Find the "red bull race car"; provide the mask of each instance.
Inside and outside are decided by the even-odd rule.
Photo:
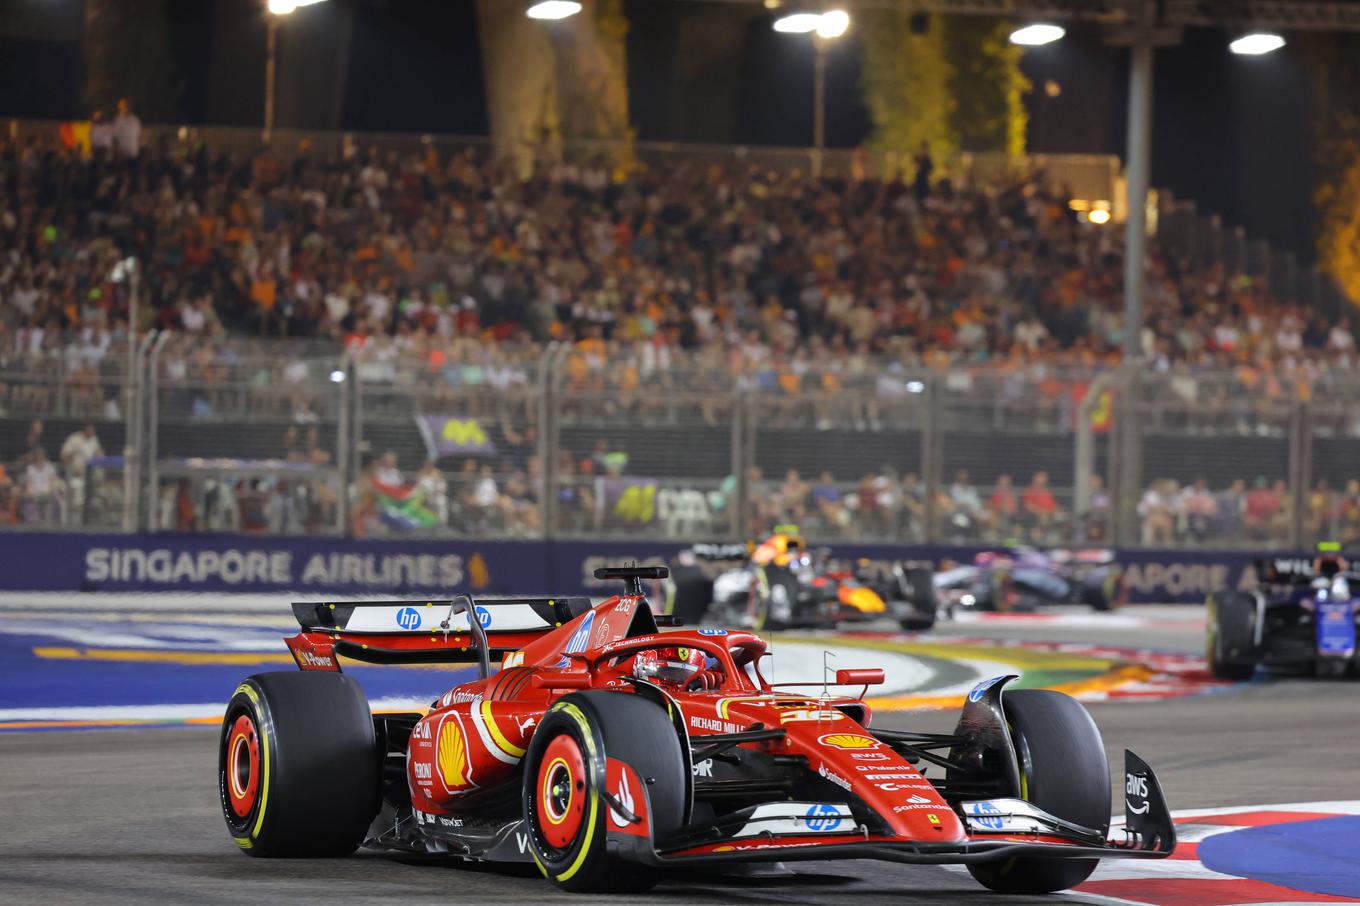
[[[833,627],[837,624],[893,619],[906,631],[928,631],[943,614],[930,565],[906,561],[888,563],[844,563],[824,548],[809,548],[795,526],[780,526],[758,543],[698,543],[678,554],[665,587],[666,611],[694,624],[704,619],[765,631]]]
[[[751,632],[718,628],[660,632],[641,582],[665,577],[664,567],[598,569],[597,578],[624,580],[625,591],[592,608],[585,598],[535,598],[293,605],[302,630],[286,641],[301,671],[263,673],[244,679],[230,700],[221,731],[218,786],[228,832],[243,852],[256,857],[337,857],[364,847],[395,853],[534,864],[553,885],[573,892],[644,890],[677,868],[747,862],[869,858],[908,863],[962,863],[986,888],[1031,894],[1069,888],[1085,879],[1102,857],[1159,858],[1171,854],[1177,838],[1156,776],[1135,754],[1125,755],[1125,824],[1111,832],[1109,775],[1101,735],[1080,703],[1051,690],[1006,691],[1009,675],[986,680],[971,691],[952,734],[877,729],[862,691],[884,679],[879,669],[841,669],[818,690],[775,688],[761,674],[767,642]],[[340,669],[344,658],[380,663],[472,663],[481,676],[443,692],[425,710],[373,714],[360,686]]]

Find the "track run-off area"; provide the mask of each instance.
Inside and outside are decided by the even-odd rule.
[[[370,854],[323,862],[243,859],[223,828],[215,787],[217,726],[225,701],[241,678],[254,672],[295,669],[281,638],[297,630],[285,598],[27,594],[0,596],[0,811],[10,817],[10,839],[0,856],[0,902],[96,902],[189,901],[528,903],[556,897],[541,879],[518,870],[443,862],[430,864]],[[1017,687],[1060,689],[1088,703],[1117,769],[1127,745],[1155,766],[1180,825],[1181,844],[1174,858],[1159,862],[1105,862],[1078,892],[1032,901],[1123,902],[1193,906],[1239,903],[1360,902],[1360,691],[1353,683],[1261,677],[1247,684],[1216,683],[1203,671],[1203,610],[1192,607],[1135,607],[1107,615],[1075,609],[1030,615],[978,615],[911,635],[882,630],[774,635],[773,680],[819,684],[825,668],[883,666],[887,682],[868,691],[877,726],[950,731],[964,694],[982,677],[1018,673]],[[670,878],[648,895],[663,903],[776,902],[968,903],[1026,901],[988,893],[959,869],[851,861],[804,863],[780,872]],[[381,667],[346,664],[377,708],[421,707],[473,672],[465,667]]]

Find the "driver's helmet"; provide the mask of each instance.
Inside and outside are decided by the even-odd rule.
[[[669,647],[642,651],[635,656],[632,672],[633,676],[640,679],[655,680],[670,684],[683,685],[707,665],[707,655],[699,649],[684,647]]]

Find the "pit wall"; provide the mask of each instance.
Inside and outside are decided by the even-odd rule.
[[[591,575],[596,566],[667,563],[683,545],[665,542],[589,541],[361,540],[158,534],[14,533],[0,535],[0,591],[279,592],[324,594],[447,595],[459,592],[490,594],[607,594],[615,584],[597,582]],[[1121,551],[1131,603],[1200,603],[1211,589],[1252,585],[1252,557],[1281,552],[1201,551],[1132,549]],[[981,547],[917,546],[839,545],[833,553],[845,560],[864,558],[884,566],[898,559],[969,561]]]

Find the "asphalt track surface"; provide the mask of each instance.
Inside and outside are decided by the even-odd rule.
[[[0,855],[0,903],[441,903],[534,903],[572,898],[553,892],[532,870],[411,862],[368,853],[331,861],[248,859],[226,835],[216,795],[216,729],[178,728],[129,731],[18,733],[0,735],[0,811],[7,829]],[[1258,681],[1211,695],[1160,701],[1093,704],[1089,708],[1102,730],[1112,763],[1118,771],[1125,745],[1134,749],[1156,768],[1174,810],[1360,797],[1360,698],[1355,683],[1302,680]],[[1056,899],[1003,897],[987,893],[965,874],[941,868],[850,861],[797,864],[784,876],[761,878],[687,875],[666,880],[644,899],[664,904],[757,903],[1053,903]],[[1003,635],[1195,649],[1201,644],[1198,631],[1184,627],[1133,632],[1115,640],[1098,630],[1035,626],[1031,628],[958,626],[946,631],[964,636]],[[880,725],[944,731],[953,728],[953,713],[881,715]],[[1084,902],[1075,894],[1056,902]]]

